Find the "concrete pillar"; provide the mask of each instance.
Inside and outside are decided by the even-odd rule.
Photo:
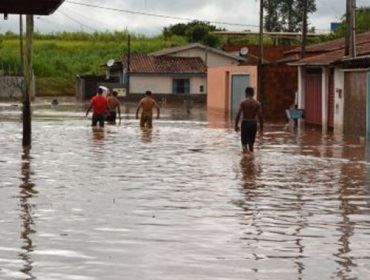
[[[328,85],[329,77],[329,69],[326,67],[322,67],[322,128],[323,132],[327,132],[328,128],[328,113],[329,95],[328,91],[329,89]]]
[[[334,107],[334,130],[335,134],[343,134],[344,112],[344,73],[341,69],[337,68],[336,67],[334,74],[334,92],[335,96]]]
[[[297,104],[299,109],[304,109],[305,107],[305,75],[304,77],[305,70],[303,66],[299,66],[298,69],[298,93],[297,91],[298,97],[298,104]]]

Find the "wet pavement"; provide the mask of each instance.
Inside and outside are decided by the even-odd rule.
[[[133,108],[125,108],[121,126],[108,127],[104,132],[93,132],[78,105],[61,107],[36,106],[34,114],[32,151],[22,150],[19,108],[2,104],[0,111],[0,279],[75,279],[79,280],[102,279],[146,279],[175,280],[202,279],[370,279],[370,167],[366,144],[359,141],[346,140],[334,135],[324,135],[315,128],[295,131],[282,124],[267,124],[264,136],[258,140],[255,156],[241,156],[238,136],[224,119],[196,108],[189,112],[183,107],[164,110],[163,119],[155,122],[153,131],[143,131],[138,128],[138,121],[133,119]]]

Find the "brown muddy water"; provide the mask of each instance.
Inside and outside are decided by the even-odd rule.
[[[229,123],[200,109],[193,109],[189,115],[183,107],[165,110],[162,120],[156,121],[153,131],[141,131],[131,109],[124,109],[124,119],[121,125],[107,128],[104,132],[93,132],[78,106],[62,106],[57,110],[47,106],[34,107],[33,146],[29,152],[21,149],[21,128],[19,108],[2,104],[0,115],[0,279],[77,280],[108,279],[180,280],[203,279],[370,279],[370,167],[365,144],[344,140],[333,135],[324,135],[313,129],[294,131],[283,124],[268,124],[264,136],[258,140],[255,157],[243,157],[240,152],[239,136],[230,129]]]

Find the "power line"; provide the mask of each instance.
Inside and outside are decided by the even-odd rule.
[[[155,17],[168,19],[172,19],[186,21],[197,21],[206,22],[214,24],[225,25],[233,26],[250,27],[259,27],[259,25],[232,23],[219,21],[215,21],[201,20],[195,18],[181,17],[162,14],[151,13],[145,12],[134,11],[132,10],[120,9],[111,7],[107,7],[91,4],[77,2],[71,1],[64,1],[67,3],[88,7],[89,7],[108,10],[117,12],[133,14],[138,15]]]
[[[73,14],[77,16],[78,16],[79,19],[83,19],[91,21],[92,20],[88,18],[75,10],[70,9],[65,6],[63,6],[62,9],[66,10],[69,14]],[[107,29],[111,29],[110,28],[106,23],[104,23],[101,21],[94,19],[94,22],[98,24],[99,24],[100,27],[103,27]],[[59,9],[58,11],[60,11]],[[80,20],[79,22],[81,22]]]
[[[79,21],[69,16],[62,12],[63,11],[58,10],[58,12],[72,21],[80,25],[81,26],[85,27],[95,32],[98,32],[98,30],[83,23],[82,23]]]

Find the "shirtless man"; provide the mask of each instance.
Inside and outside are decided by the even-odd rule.
[[[235,124],[235,131],[237,132],[240,130],[239,125],[239,121],[242,113],[243,117],[241,127],[241,140],[243,149],[243,153],[252,152],[254,151],[254,145],[256,136],[257,128],[257,117],[260,125],[260,131],[263,132],[263,122],[261,104],[253,98],[254,96],[254,89],[248,86],[245,91],[246,95],[246,99],[240,103],[239,111],[236,117]]]
[[[116,124],[117,113],[118,111],[119,120],[121,123],[121,116],[120,103],[118,99],[117,98],[118,93],[115,91],[113,91],[112,95],[109,95],[107,99],[108,105],[108,112],[106,120],[107,120],[108,124]]]
[[[136,119],[138,119],[140,108],[142,108],[142,110],[140,122],[140,127],[143,128],[152,128],[152,120],[153,108],[155,107],[157,110],[157,119],[159,119],[160,115],[160,110],[159,106],[156,102],[151,96],[151,91],[147,91],[146,90],[145,97],[141,99],[137,107],[136,114]]]

